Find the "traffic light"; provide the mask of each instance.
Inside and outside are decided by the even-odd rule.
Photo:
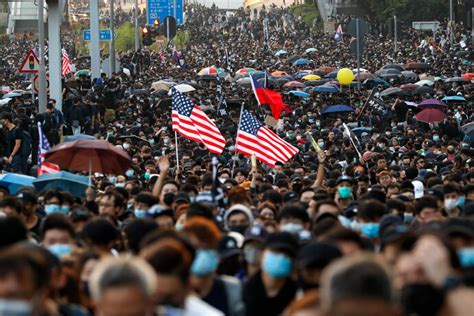
[[[150,46],[152,44],[152,40],[150,32],[146,26],[142,28],[142,42],[143,46]]]
[[[153,24],[154,24],[155,27],[159,27],[160,23],[160,20],[159,19],[155,19]]]
[[[35,66],[35,63],[34,56],[32,56],[30,55],[28,59],[29,67],[30,70],[34,70]]]

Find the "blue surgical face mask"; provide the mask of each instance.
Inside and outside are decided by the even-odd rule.
[[[262,264],[262,268],[265,273],[272,277],[277,278],[283,278],[289,276],[292,270],[292,260],[287,256],[283,254],[270,251],[265,253],[264,258]]]
[[[438,142],[440,139],[439,135],[433,135],[433,141]]]
[[[66,215],[68,214],[70,209],[69,205],[62,205],[61,208],[61,213],[65,214]]]
[[[351,197],[351,192],[353,190],[349,187],[339,187],[338,190],[339,195],[341,199],[347,199]]]
[[[379,237],[379,229],[380,227],[378,223],[364,223],[360,225],[361,234],[370,239],[374,239]]]
[[[460,196],[457,201],[457,206],[462,207],[464,207],[465,203],[465,196]]]
[[[126,170],[125,174],[128,178],[133,177],[134,173],[134,170],[132,169],[128,169],[130,170]]]
[[[125,185],[125,183],[123,182],[119,182],[121,183],[117,183],[116,182],[115,187],[124,187]]]
[[[145,180],[149,180],[151,175],[150,174],[149,172],[145,172],[144,177]]]
[[[54,244],[48,247],[48,250],[53,254],[59,258],[61,258],[70,254],[71,254],[72,250],[72,246],[68,244],[64,244],[56,243],[58,244]]]
[[[116,180],[116,177],[114,176],[109,176],[108,179],[112,184],[115,184]]]
[[[57,204],[49,204],[45,205],[45,211],[47,215],[48,215],[55,213],[60,213],[61,211],[61,207]]]
[[[219,263],[219,258],[217,253],[215,250],[207,249],[198,249],[194,260],[191,267],[191,273],[196,276],[204,276],[216,271]]]
[[[287,232],[294,234],[296,234],[303,230],[304,230],[304,228],[302,224],[291,223],[287,223],[280,226],[280,231]]]
[[[146,217],[148,212],[144,210],[138,209],[134,209],[134,215],[138,218],[144,218]]]
[[[28,316],[32,314],[32,309],[31,304],[27,301],[23,300],[9,299],[0,299],[0,315],[5,315],[24,316]]]
[[[466,268],[474,266],[474,248],[460,248],[457,253],[461,266],[461,267]]]

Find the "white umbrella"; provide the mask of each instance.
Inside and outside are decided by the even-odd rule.
[[[6,99],[1,99],[0,101],[0,105],[2,105],[2,106],[6,104],[9,104],[7,103],[13,99],[9,98],[4,98]]]
[[[122,69],[122,70],[124,74],[128,76],[129,78],[131,74],[129,69],[125,68]]]
[[[175,88],[175,89],[182,93],[193,91],[197,90],[189,84],[179,84],[173,87]]]

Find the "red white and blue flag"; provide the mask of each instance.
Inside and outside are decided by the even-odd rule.
[[[277,92],[266,88],[251,75],[250,75],[252,87],[256,98],[259,105],[265,104],[269,105],[270,109],[271,109],[272,115],[277,121],[280,116],[282,111],[287,107],[283,102],[281,94]]]
[[[343,36],[342,25],[341,27],[340,23],[336,31],[334,38],[337,42],[341,41]]]
[[[236,151],[248,157],[254,154],[256,155],[257,159],[270,166],[274,167],[277,162],[285,163],[292,157],[297,154],[299,150],[282,139],[263,124],[253,115],[246,110],[243,110],[236,141]]]
[[[186,138],[204,144],[213,154],[221,154],[225,146],[226,142],[219,130],[214,122],[210,120],[203,110],[190,99],[172,87],[172,129],[177,132],[182,136]]]
[[[61,170],[58,165],[50,163],[45,161],[45,154],[50,150],[50,146],[48,141],[42,130],[42,124],[38,121],[38,125],[39,143],[38,150],[37,173],[38,177],[43,174],[58,172]]]
[[[65,49],[63,47],[62,52],[62,75],[65,76],[71,72],[70,60],[68,55]]]

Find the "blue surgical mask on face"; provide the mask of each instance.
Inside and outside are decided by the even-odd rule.
[[[139,209],[134,209],[134,215],[138,218],[145,218],[147,215],[147,211]]]
[[[379,237],[379,229],[380,227],[378,223],[364,223],[360,225],[361,234],[370,239],[374,239]]]
[[[474,248],[462,248],[457,252],[461,267],[465,268],[474,266]]]
[[[56,243],[58,244],[54,244],[48,247],[48,250],[53,254],[59,258],[61,258],[70,254],[71,254],[72,250],[72,246],[68,244],[64,244]]]
[[[464,207],[465,203],[465,196],[461,196],[458,198],[457,205],[457,206],[462,207]]]
[[[353,190],[349,187],[339,187],[338,190],[339,195],[341,199],[347,199],[351,197],[351,192]]]
[[[45,211],[47,215],[49,215],[55,213],[60,213],[61,211],[61,207],[59,205],[55,204],[48,204],[46,205],[45,206]]]
[[[263,261],[262,266],[263,271],[272,277],[277,278],[283,278],[289,276],[292,270],[292,260],[287,256],[283,254],[270,251],[265,253]]]
[[[209,274],[215,271],[218,267],[219,259],[217,252],[215,250],[207,249],[198,249],[194,260],[191,267],[191,273],[196,276],[204,276]]]
[[[294,234],[296,234],[303,230],[304,230],[304,228],[302,224],[292,223],[287,223],[280,226],[280,231],[287,232]]]
[[[439,135],[433,135],[433,141],[438,142],[440,139]]]
[[[130,169],[126,171],[125,174],[128,178],[133,177],[134,173],[134,170],[132,169]]]
[[[145,180],[149,180],[151,175],[149,172],[145,172],[144,177]]]
[[[9,299],[0,299],[0,315],[5,315],[24,316],[28,316],[32,314],[32,309],[31,304],[27,301],[23,300]]]
[[[61,213],[62,213],[66,215],[67,215],[70,209],[71,208],[67,205],[62,205],[61,208]]]

